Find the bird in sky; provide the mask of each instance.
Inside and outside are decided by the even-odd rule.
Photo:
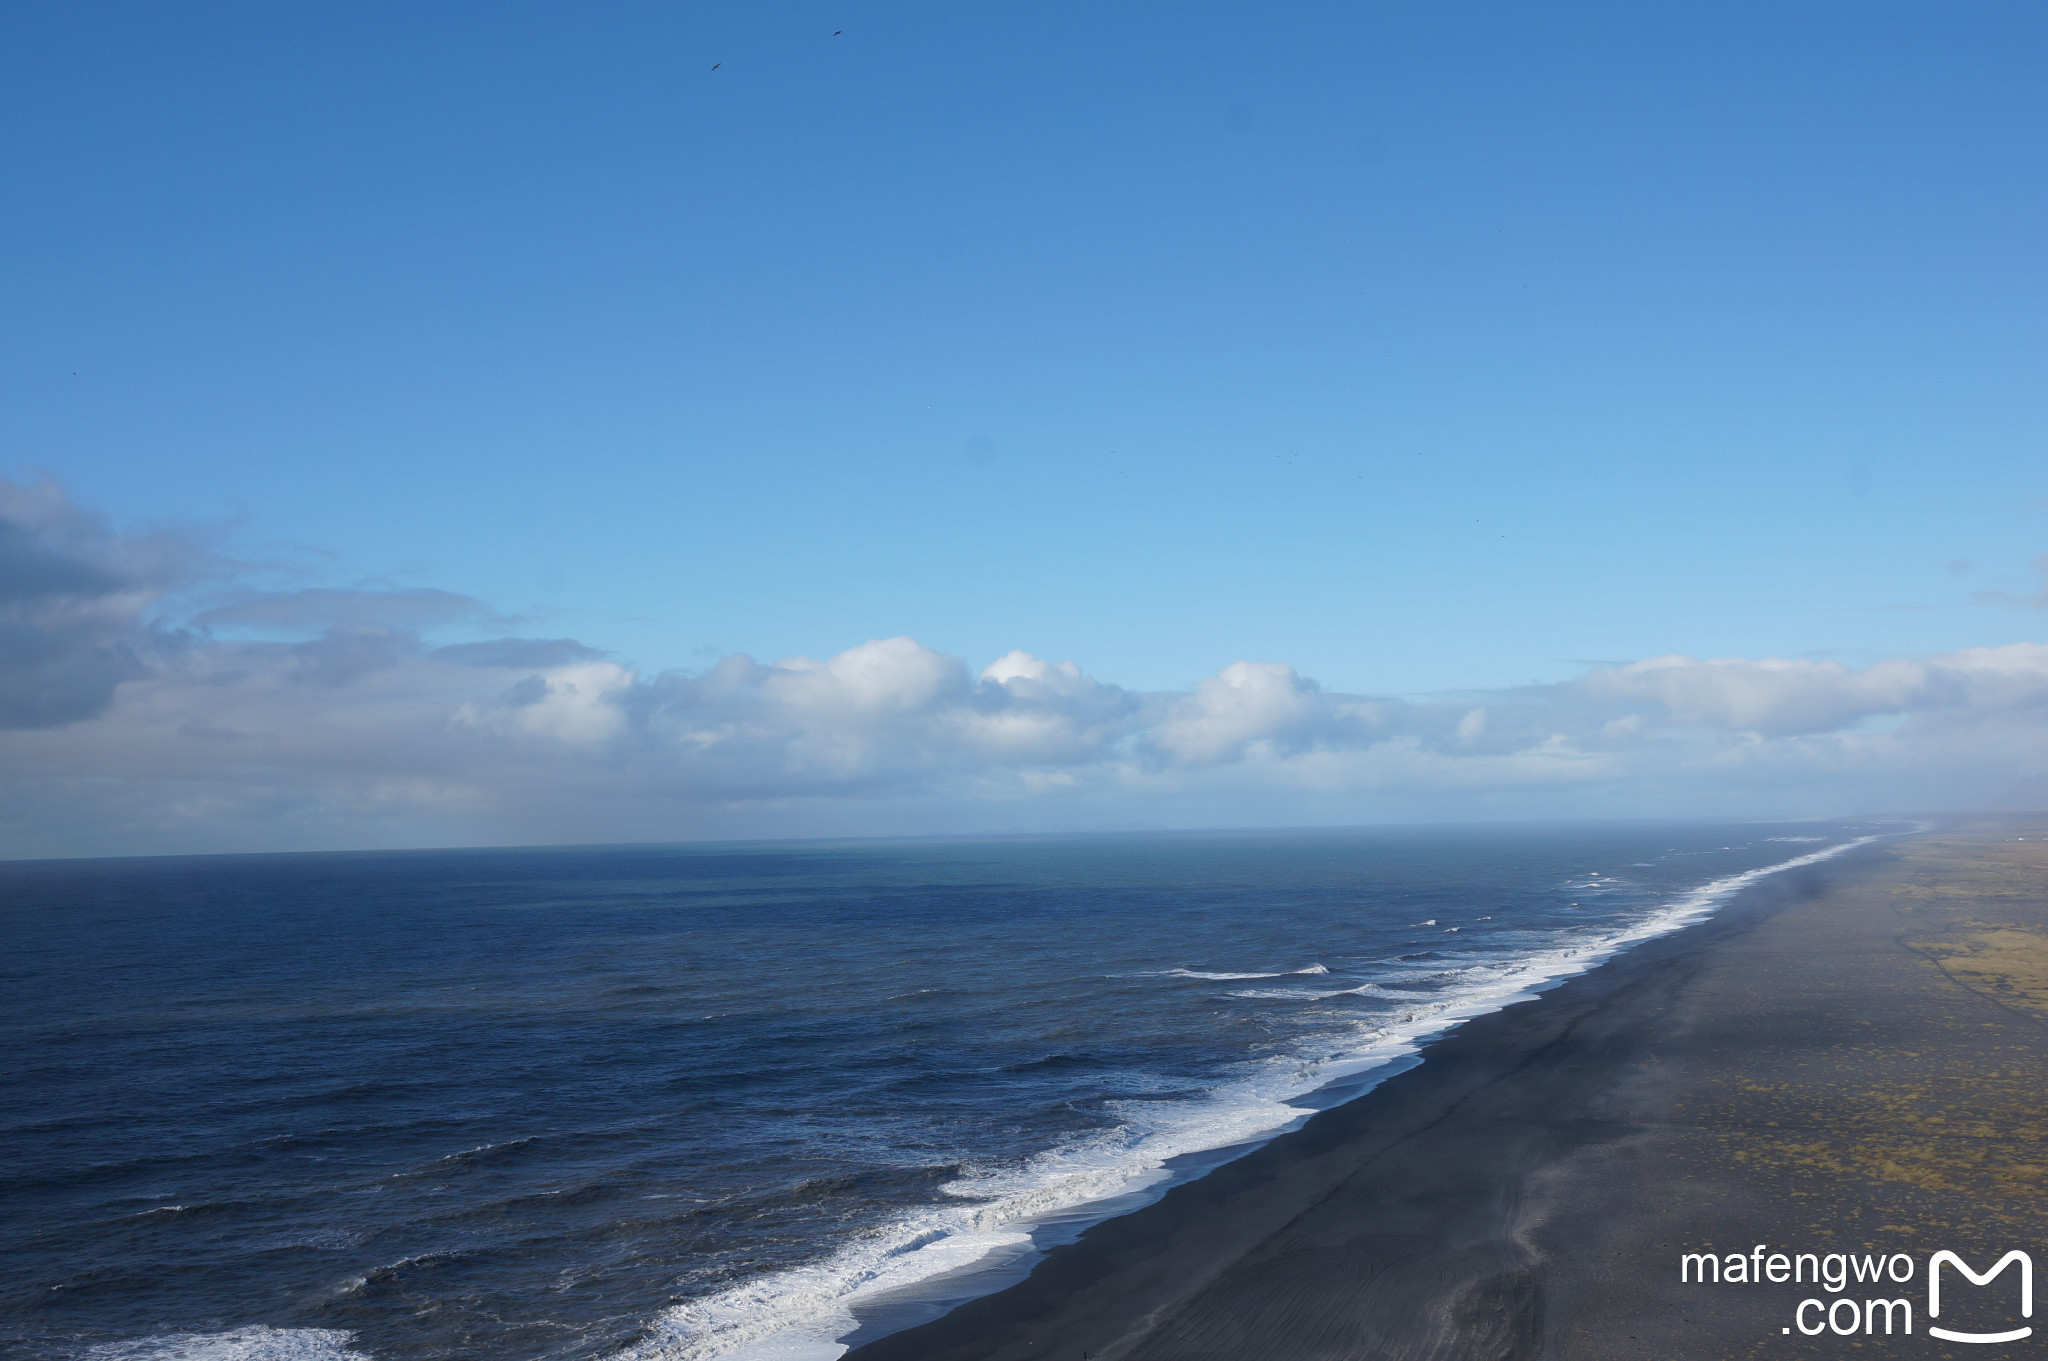
[[[722,66],[722,62],[720,63],[715,63],[711,69],[712,70],[717,70]]]
[[[843,30],[835,30],[833,36],[840,36],[843,34]]]

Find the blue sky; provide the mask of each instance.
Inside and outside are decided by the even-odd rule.
[[[324,571],[469,591],[653,667],[700,664],[713,652],[821,652],[901,632],[978,660],[1023,646],[1144,685],[1181,685],[1239,657],[1282,658],[1345,689],[1411,691],[1562,678],[1581,660],[1655,655],[1910,651],[2023,638],[2039,619],[1954,606],[1974,588],[2023,589],[2048,536],[2042,361],[2048,356],[2047,16],[2034,6],[1118,6],[755,6],[104,6],[15,8],[3,48],[12,155],[4,455],[125,520],[242,518],[249,541],[332,553]]]
[[[569,636],[647,678],[728,655],[825,657],[900,634],[978,669],[1018,648],[1138,692],[1186,692],[1239,660],[1286,665],[1335,694],[1417,695],[1549,684],[1661,654],[1869,663],[2034,640],[2048,523],[2047,12],[2035,5],[611,5],[13,6],[0,20],[0,104],[11,152],[0,269],[0,469],[22,484],[44,475],[124,544],[163,530],[237,563],[236,590],[454,591],[496,611],[449,618],[429,640]],[[159,584],[154,619],[219,589],[219,575]],[[307,641],[247,624],[216,616],[216,639]]]

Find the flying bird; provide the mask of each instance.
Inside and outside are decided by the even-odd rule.
[[[717,70],[722,66],[722,62],[720,63],[715,63],[711,69],[712,70]]]
[[[835,30],[833,36],[840,36],[843,34],[843,30]]]

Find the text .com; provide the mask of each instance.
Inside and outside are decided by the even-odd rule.
[[[1945,1272],[1952,1304],[1960,1284],[1988,1288],[2011,1267],[2017,1267],[2017,1298],[2004,1306],[2020,1320],[2032,1318],[2033,1274],[2030,1254],[2011,1249],[1981,1272],[1952,1250],[1935,1251],[1927,1260],[1924,1273],[1908,1253],[1786,1253],[1758,1243],[1748,1254],[1684,1253],[1680,1259],[1681,1282],[1706,1285],[1811,1284],[1834,1298],[1805,1297],[1793,1307],[1793,1322],[1780,1330],[1787,1334],[1855,1336],[1911,1335],[1915,1329],[1915,1292],[1899,1289],[1923,1279],[1926,1334],[1944,1341],[1989,1344],[2019,1341],[2032,1335],[2030,1324],[1978,1332],[1939,1327]]]

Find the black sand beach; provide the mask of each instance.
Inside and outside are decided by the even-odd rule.
[[[1217,1358],[1662,1358],[1835,1355],[1873,1344],[1929,1355],[1983,1353],[1928,1337],[1924,1278],[1833,1292],[1811,1283],[1680,1283],[1680,1254],[1767,1251],[1927,1256],[1949,1248],[1983,1269],[2011,1247],[2041,1255],[2048,1205],[2048,849],[2048,820],[1986,820],[1764,880],[1704,924],[1649,943],[1536,999],[1474,1021],[1428,1049],[1425,1063],[1253,1153],[1050,1252],[1026,1281],[853,1351],[853,1361],[991,1361],[1024,1357],[1103,1361]],[[1803,1334],[1793,1325],[1800,1302],[1876,1295],[1912,1302],[1913,1336]],[[1991,1329],[2017,1310],[2006,1290],[1953,1292],[1940,1323]],[[2030,1354],[2044,1347],[2039,1334],[1997,1354]]]

